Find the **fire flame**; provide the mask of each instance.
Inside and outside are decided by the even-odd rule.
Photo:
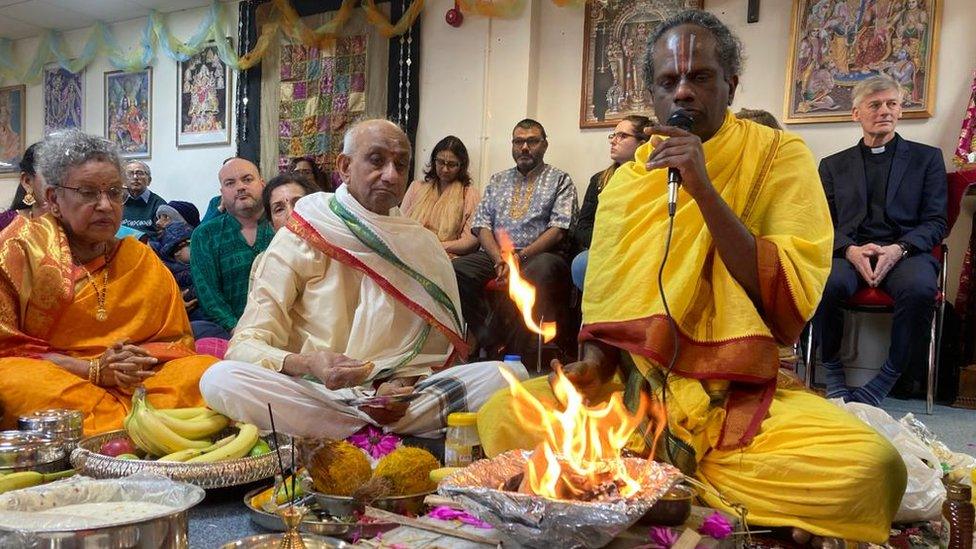
[[[559,368],[555,373],[554,394],[565,407],[564,411],[549,410],[531,394],[506,369],[500,368],[501,373],[509,384],[516,418],[519,423],[542,431],[544,438],[527,463],[523,485],[534,494],[553,499],[592,499],[587,496],[610,484],[615,484],[619,495],[626,498],[639,493],[642,487],[640,481],[629,474],[621,457],[621,451],[627,444],[631,435],[650,411],[656,419],[658,413],[643,394],[637,414],[630,414],[622,400],[622,392],[614,393],[605,405],[590,407],[586,405],[582,396]],[[664,424],[656,420],[651,424],[656,427],[655,440]]]
[[[532,310],[536,300],[536,288],[522,277],[518,262],[515,256],[513,243],[505,232],[499,230],[498,237],[502,258],[508,266],[508,290],[511,298],[522,314],[523,320],[527,328],[532,332],[543,336],[543,340],[548,343],[556,336],[556,322],[543,322],[540,327],[532,317]]]

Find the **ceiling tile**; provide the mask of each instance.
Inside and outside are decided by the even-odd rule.
[[[45,3],[83,14],[91,19],[109,22],[123,21],[143,16],[149,11],[144,7],[130,0],[43,0]]]
[[[132,2],[150,9],[154,9],[160,12],[169,12],[209,5],[209,0],[131,0]]]
[[[40,27],[61,30],[75,29],[93,25],[96,19],[70,9],[46,3],[42,0],[30,0],[30,1],[6,7],[0,9],[0,20],[6,16]]]
[[[40,27],[34,26],[4,15],[0,12],[0,38],[7,38],[13,40],[39,35],[42,31]]]
[[[30,0],[0,0],[0,7],[4,7],[29,1]]]

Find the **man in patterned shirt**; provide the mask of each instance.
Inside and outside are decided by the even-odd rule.
[[[517,166],[493,175],[490,179],[472,222],[472,231],[479,239],[481,246],[479,251],[454,260],[464,316],[467,320],[469,341],[491,350],[497,343],[498,334],[488,333],[485,322],[489,312],[484,289],[487,282],[494,278],[506,281],[508,274],[507,264],[502,260],[498,234],[504,232],[512,242],[518,256],[523,277],[537,288],[537,299],[533,315],[535,319],[559,320],[567,310],[570,279],[568,263],[564,253],[567,236],[577,214],[577,192],[570,175],[542,161],[549,143],[543,126],[535,120],[525,119],[516,124],[512,136],[512,154]]]
[[[242,158],[233,158],[225,162],[219,173],[221,199],[228,215],[221,215],[203,224],[194,231],[191,241],[191,272],[201,308],[208,317],[227,333],[207,331],[205,335],[229,338],[246,306],[249,276],[254,258],[266,249],[274,235],[272,227],[265,217],[261,197],[265,183],[254,164]],[[202,337],[198,329],[194,326],[196,335]]]

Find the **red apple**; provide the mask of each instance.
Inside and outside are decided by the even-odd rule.
[[[136,454],[136,449],[132,442],[127,438],[122,437],[107,441],[100,448],[99,453],[105,455],[112,457],[116,457],[122,454]]]

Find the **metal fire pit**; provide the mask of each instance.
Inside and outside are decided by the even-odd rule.
[[[462,504],[467,509],[496,528],[503,537],[529,548],[601,548],[637,521],[674,485],[682,479],[681,472],[672,466],[638,458],[623,458],[630,475],[641,483],[643,489],[634,497],[592,502],[554,500],[530,494],[519,493],[500,489],[513,477],[523,472],[531,452],[512,450],[490,459],[478,461],[444,479],[437,492]]]

